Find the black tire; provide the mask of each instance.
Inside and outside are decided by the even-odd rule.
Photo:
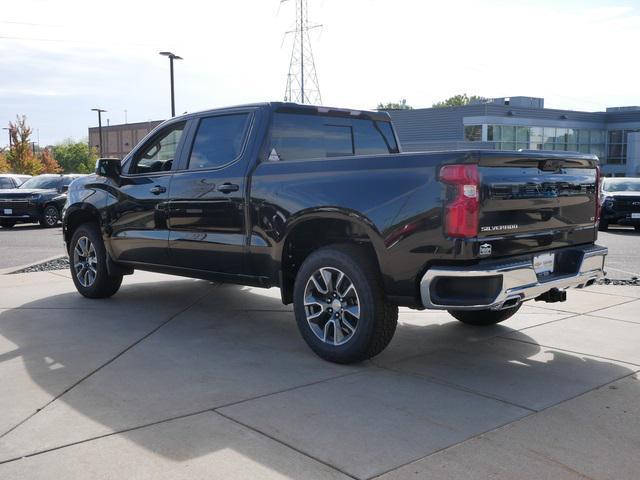
[[[463,323],[476,326],[484,326],[493,325],[504,321],[513,316],[520,308],[522,304],[517,306],[501,310],[492,310],[488,309],[482,310],[449,310],[448,312],[455,318]]]
[[[9,229],[14,227],[16,223],[16,221],[3,219],[4,220],[0,220],[0,225],[2,228],[6,228]]]
[[[90,298],[108,298],[115,294],[121,286],[123,275],[109,275],[107,269],[106,257],[107,253],[99,229],[95,223],[86,223],[79,226],[74,232],[70,243],[69,252],[70,267],[72,278],[76,288],[81,295]],[[81,246],[85,244],[83,239],[87,239],[90,242],[88,250],[92,245],[95,255],[90,258],[95,258],[93,278],[93,282],[85,281],[89,284],[83,284],[81,278],[87,280],[82,273],[84,271],[86,274],[86,269],[76,268],[76,261],[80,260],[85,257],[76,254],[76,248],[79,252],[85,249]],[[86,266],[90,263],[87,258]],[[92,280],[90,275],[88,280]],[[79,245],[82,240],[83,244]]]
[[[601,220],[600,219],[599,225],[598,227],[600,231],[608,231],[609,227],[609,223],[607,221]]]
[[[39,224],[43,227],[47,228],[51,228],[56,226],[60,220],[60,214],[58,208],[54,205],[49,205],[45,207],[45,208],[39,221]]]
[[[294,309],[297,324],[303,338],[312,350],[320,357],[331,362],[345,364],[363,361],[380,353],[389,343],[393,337],[397,325],[398,307],[388,302],[385,297],[379,271],[371,256],[365,249],[354,245],[342,244],[322,248],[310,254],[303,263],[297,274],[294,287]],[[327,343],[317,336],[307,319],[308,309],[305,305],[306,290],[312,275],[317,274],[323,268],[345,273],[345,280],[351,283],[354,289],[351,294],[355,296],[358,306],[358,318],[355,322],[355,329],[349,333],[350,338],[340,345],[335,344],[338,336],[335,330],[337,323],[333,323],[334,344]],[[323,316],[328,312],[328,320],[324,323],[326,336],[326,324],[332,322],[332,317],[328,299],[325,305],[313,304],[321,309]],[[336,280],[335,291],[339,291],[339,286],[344,284]]]
[[[634,229],[635,227],[635,231],[640,232],[640,226],[635,226]]]

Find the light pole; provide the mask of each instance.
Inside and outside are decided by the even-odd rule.
[[[12,143],[12,139],[11,132],[12,134],[12,129],[8,127],[3,127],[3,130],[7,130],[8,131],[9,139],[9,149],[11,150],[13,146]]]
[[[167,56],[170,62],[170,78],[171,100],[171,116],[174,117],[175,115],[175,107],[174,84],[174,71],[173,64],[174,60],[182,60],[182,57],[178,56],[171,52],[165,51],[163,52],[159,52],[160,55]]]
[[[90,110],[98,113],[98,117],[99,139],[99,148],[100,158],[104,157],[103,156],[102,126],[101,119],[101,113],[104,113],[108,111],[98,108],[94,108]]]

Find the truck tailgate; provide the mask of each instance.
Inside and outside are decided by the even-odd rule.
[[[478,238],[496,240],[502,238],[512,245],[502,253],[514,253],[515,240],[530,248],[549,246],[559,247],[594,241],[597,204],[597,160],[577,156],[539,153],[533,154],[522,152],[507,154],[508,153],[481,157],[479,164],[480,186],[480,204]],[[499,245],[492,242],[500,251]]]

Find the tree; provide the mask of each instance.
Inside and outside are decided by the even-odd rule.
[[[411,110],[414,108],[406,103],[406,99],[403,99],[398,102],[390,102],[385,104],[379,103],[377,107],[378,110]]]
[[[53,156],[57,161],[65,173],[92,173],[95,169],[95,162],[98,157],[95,151],[88,146],[86,142],[76,142],[71,139],[67,139],[66,141],[53,147]]]
[[[0,173],[8,173],[12,170],[9,163],[4,152],[0,151]]]
[[[32,132],[31,128],[27,125],[26,116],[17,116],[15,123],[9,122],[9,129],[12,142],[12,146],[7,156],[7,160],[13,173],[22,174],[36,175],[40,173],[42,169],[42,165],[33,153],[30,138]]]
[[[63,171],[62,167],[59,164],[54,157],[49,149],[45,148],[39,156],[39,160],[42,166],[42,170],[41,173],[59,173]]]
[[[474,95],[468,96],[465,92],[461,95],[456,95],[445,100],[432,105],[433,108],[439,108],[460,106],[467,105],[473,102],[482,102],[488,100],[484,97]]]

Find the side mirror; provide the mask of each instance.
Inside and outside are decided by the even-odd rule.
[[[97,160],[95,174],[116,180],[120,178],[122,169],[121,164],[121,160],[116,158],[101,158]]]
[[[62,185],[59,190],[61,194],[62,193],[67,192],[69,188],[69,185]]]

